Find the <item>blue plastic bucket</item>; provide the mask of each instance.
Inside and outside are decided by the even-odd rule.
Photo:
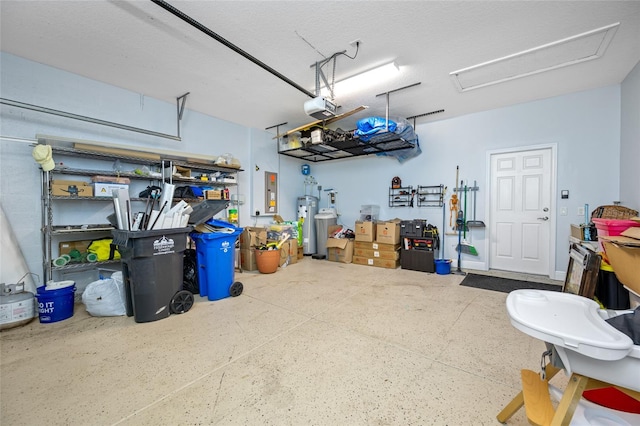
[[[226,233],[222,232],[204,233],[190,233],[191,238],[196,242],[196,262],[200,296],[212,301],[230,297],[230,288],[233,283],[235,266],[235,241],[242,232],[243,228],[238,228],[229,223],[217,220],[213,220],[206,223],[228,228],[232,232]]]
[[[451,259],[435,259],[435,265],[436,273],[442,275],[446,275],[451,273]]]
[[[45,286],[39,287],[37,289],[36,297],[38,301],[38,310],[40,323],[52,323],[64,320],[73,316],[74,310],[74,295],[76,288],[75,283],[74,285],[60,289],[46,290]]]

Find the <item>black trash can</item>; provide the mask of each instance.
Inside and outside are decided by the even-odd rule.
[[[121,256],[126,298],[126,316],[133,316],[136,322],[148,322],[166,318],[172,313],[185,313],[193,306],[193,293],[183,289],[183,265],[188,235],[194,228],[208,220],[228,206],[229,200],[205,200],[194,206],[189,219],[189,227],[140,231],[112,230],[113,244],[117,246]]]
[[[183,279],[183,254],[186,248],[188,234],[192,231],[192,227],[141,231],[112,230],[113,244],[117,245],[121,256],[126,298],[126,310],[127,316],[133,316],[136,322],[149,322],[168,317],[171,312],[171,306],[174,296],[182,289]]]

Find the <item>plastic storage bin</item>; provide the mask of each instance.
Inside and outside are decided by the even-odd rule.
[[[193,232],[189,234],[196,244],[196,262],[200,296],[205,297],[212,301],[221,299],[231,296],[238,296],[242,291],[242,284],[234,281],[234,269],[235,241],[242,232],[242,228],[237,227],[230,223],[218,220],[210,220],[207,224],[227,229],[231,232],[223,232],[201,233]]]
[[[599,236],[617,236],[627,229],[631,227],[640,227],[640,223],[632,220],[618,219],[612,219],[592,218],[592,220],[595,224]]]
[[[378,205],[361,205],[360,214],[360,221],[370,221],[374,222],[378,220],[379,216],[380,206]]]

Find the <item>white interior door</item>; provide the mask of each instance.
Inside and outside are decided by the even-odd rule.
[[[552,157],[550,148],[525,151],[491,154],[490,221],[490,268],[542,275],[550,275],[549,266],[550,260],[550,236],[553,218],[551,208],[552,178]]]

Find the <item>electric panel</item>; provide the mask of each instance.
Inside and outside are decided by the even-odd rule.
[[[264,211],[270,215],[278,213],[278,186],[277,173],[273,172],[265,171],[265,196],[264,198],[265,202]]]

